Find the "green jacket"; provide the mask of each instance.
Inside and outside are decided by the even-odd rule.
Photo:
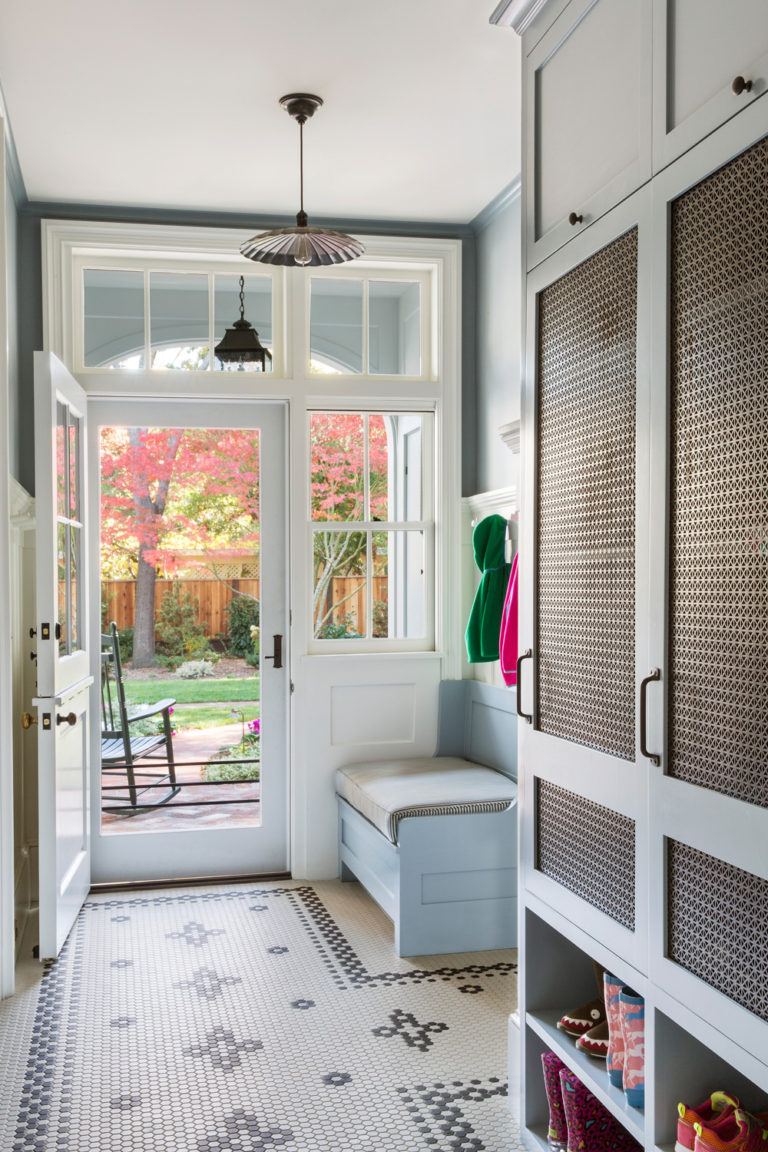
[[[466,634],[466,642],[469,662],[489,662],[499,659],[499,647],[500,627],[505,596],[512,566],[505,562],[506,520],[495,513],[486,517],[476,525],[473,534],[473,546],[476,564],[483,574],[470,613]]]

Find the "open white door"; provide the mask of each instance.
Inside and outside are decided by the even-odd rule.
[[[86,395],[58,358],[48,353],[35,353],[35,401],[37,564],[37,625],[36,629],[38,741],[40,958],[57,956],[90,888],[89,778],[89,720],[90,676],[87,629],[87,539],[85,519]]]

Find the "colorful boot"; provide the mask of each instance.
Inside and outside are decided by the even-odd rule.
[[[623,1088],[624,1052],[624,1042],[621,1024],[621,1014],[619,998],[623,985],[613,976],[606,972],[604,976],[604,992],[606,1013],[609,1032],[609,1043],[606,1061],[609,1079],[611,1084],[619,1088]]]
[[[563,1068],[560,1075],[563,1103],[568,1129],[568,1152],[638,1152],[640,1146],[610,1114],[569,1069]]]
[[[644,999],[625,986],[620,993],[621,1025],[624,1043],[624,1060],[623,1083],[626,1100],[631,1107],[644,1108]]]
[[[560,1073],[565,1067],[564,1063],[553,1053],[547,1052],[542,1054],[542,1061],[545,1086],[549,1108],[548,1144],[551,1149],[558,1150],[563,1150],[567,1149],[568,1130],[563,1105]]]

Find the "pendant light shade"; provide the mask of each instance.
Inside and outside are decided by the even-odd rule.
[[[242,245],[240,251],[247,258],[258,262],[284,266],[318,266],[344,263],[362,255],[365,249],[359,240],[339,232],[310,227],[304,207],[303,184],[303,125],[323,103],[320,97],[304,93],[296,93],[282,97],[279,102],[300,126],[300,208],[295,226],[276,229],[254,236]]]
[[[220,361],[252,365],[254,370],[266,371],[266,358],[272,359],[272,353],[260,344],[258,333],[244,316],[244,277],[240,276],[239,283],[240,317],[233,324],[231,328],[226,328],[223,339],[214,347],[214,354]]]

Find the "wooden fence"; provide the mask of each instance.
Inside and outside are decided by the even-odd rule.
[[[206,637],[213,638],[227,633],[228,617],[225,611],[227,605],[237,593],[233,590],[259,599],[259,579],[233,579],[226,584],[216,580],[157,580],[155,588],[155,612],[156,618],[164,595],[178,583],[183,593],[188,592],[196,607],[196,620],[204,629]],[[135,615],[135,580],[115,580],[102,582],[102,596],[106,606],[106,621],[116,621],[118,631],[133,626]]]
[[[155,611],[156,617],[164,595],[178,582],[183,592],[187,592],[196,606],[196,621],[203,627],[206,637],[213,638],[227,633],[228,617],[225,610],[227,605],[238,592],[259,599],[259,579],[242,578],[232,580],[226,584],[216,580],[202,580],[184,579],[177,581],[157,579],[155,587]],[[329,586],[325,610],[336,604],[333,614],[334,621],[351,612],[358,628],[365,629],[365,585],[359,577],[334,578]],[[102,582],[102,595],[106,608],[105,619],[116,623],[119,630],[133,627],[135,615],[135,580],[113,580]],[[373,601],[387,602],[387,577],[373,577]]]

